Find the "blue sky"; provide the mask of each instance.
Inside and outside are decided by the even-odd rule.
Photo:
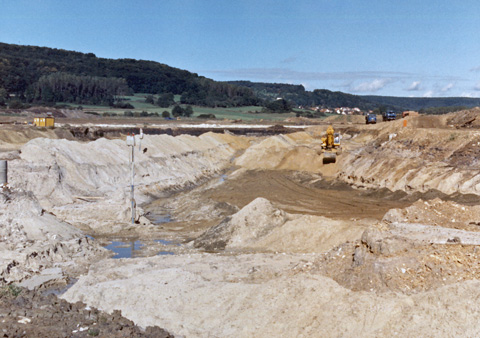
[[[115,58],[130,58],[156,61],[217,80],[243,80],[303,84],[308,90],[325,89],[363,95],[383,95],[424,97],[461,96],[480,97],[480,2],[469,0],[422,0],[376,0],[332,0],[324,1],[248,0],[232,2],[216,0],[102,1],[0,0],[0,42],[40,46],[95,53],[98,57]]]

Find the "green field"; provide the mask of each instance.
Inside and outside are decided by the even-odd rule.
[[[208,107],[192,106],[194,114],[189,120],[198,120],[198,116],[202,114],[214,114],[219,121],[223,119],[251,121],[256,120],[283,120],[290,117],[294,117],[296,113],[280,114],[275,114],[261,113],[262,107],[256,106],[237,107],[225,108],[214,108]],[[106,113],[116,115],[123,116],[125,111],[137,112],[139,113],[143,111],[150,113],[158,113],[161,117],[162,111],[167,111],[171,114],[173,107],[166,108],[162,108],[145,102],[145,97],[150,94],[135,93],[135,95],[123,97],[125,103],[129,103],[135,108],[133,109],[112,108],[103,106],[82,105],[84,112],[94,112],[100,114]],[[67,106],[78,107],[78,105],[63,103],[59,103]],[[178,102],[180,96],[176,95],[174,100]],[[157,95],[153,95],[155,101],[158,97]]]

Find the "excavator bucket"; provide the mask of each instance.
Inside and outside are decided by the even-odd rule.
[[[330,152],[325,152],[323,155],[323,164],[335,163],[336,161],[336,153]]]

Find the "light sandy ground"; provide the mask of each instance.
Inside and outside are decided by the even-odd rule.
[[[309,270],[316,256],[310,255],[277,255],[259,254],[228,256],[205,254],[117,261],[104,261],[92,267],[88,276],[83,277],[64,297],[71,301],[81,300],[106,310],[122,309],[122,314],[143,326],[155,324],[167,327],[175,334],[195,337],[367,337],[420,336],[424,337],[475,336],[480,332],[478,317],[480,309],[480,283],[476,281],[465,282],[410,296],[394,293],[352,292],[320,274]]]
[[[17,209],[2,214],[7,229],[2,233],[12,255],[27,247],[29,218],[39,224],[52,223],[52,231],[64,234],[66,241],[83,236],[64,221],[90,233],[110,234],[130,231],[138,236],[153,237],[159,229],[173,238],[188,239],[174,255],[118,260],[105,259],[95,263],[64,296],[68,301],[80,300],[108,311],[117,309],[140,325],[159,325],[176,334],[191,337],[366,337],[418,336],[427,337],[480,336],[479,293],[480,264],[479,163],[479,131],[465,128],[474,125],[478,110],[473,110],[452,116],[409,118],[406,128],[401,121],[365,126],[350,121],[335,127],[342,132],[343,152],[336,163],[324,166],[318,161],[317,146],[326,126],[315,126],[305,132],[270,137],[252,138],[210,133],[197,137],[146,136],[137,157],[138,198],[139,212],[157,213],[165,210],[176,219],[159,227],[142,221],[135,227],[128,227],[128,161],[124,141],[102,139],[87,143],[66,140],[34,139],[19,148],[18,158],[11,160],[12,185],[34,193],[39,206],[25,208],[35,210],[34,216],[18,213],[18,220],[12,221]],[[15,267],[25,274],[4,273],[19,282],[37,272],[22,261]],[[68,263],[72,255],[58,257],[60,263]]]

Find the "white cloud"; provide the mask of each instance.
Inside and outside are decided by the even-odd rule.
[[[415,81],[413,82],[412,82],[410,86],[405,90],[410,91],[417,91],[421,90],[420,84],[421,86],[421,81]]]
[[[470,98],[472,97],[476,97],[476,95],[474,93],[470,92],[464,92],[459,95],[461,97],[466,97]]]
[[[430,90],[426,92],[425,92],[423,96],[424,97],[433,97],[434,95],[434,91]]]
[[[310,91],[316,89],[311,83],[307,82],[304,82],[300,84],[306,89],[304,90]]]
[[[219,81],[240,80],[247,80],[257,82],[261,82],[298,84],[303,83],[307,90],[312,90],[318,88],[326,88],[332,90],[340,90],[352,93],[375,93],[386,87],[393,88],[394,86],[387,86],[396,83],[402,83],[403,89],[413,93],[417,96],[421,96],[422,92],[427,91],[425,83],[433,81],[436,83],[442,83],[445,91],[450,90],[455,83],[466,80],[459,77],[432,75],[413,73],[389,71],[351,71],[323,72],[296,70],[291,69],[287,67],[278,67],[274,68],[253,68],[231,69],[223,69],[196,71],[202,75]],[[291,62],[291,64],[297,63],[299,59],[294,56],[290,56],[281,61],[286,65]],[[428,94],[442,93],[442,87],[435,85],[434,92]]]
[[[476,84],[473,89],[477,91],[480,91],[480,82]]]
[[[306,81],[325,80],[345,81],[349,82],[354,81],[364,81],[370,79],[403,79],[412,77],[414,74],[402,72],[365,71],[361,71],[355,72],[351,71],[341,72],[322,72],[298,71],[285,68],[248,68],[244,69],[210,70],[203,71],[200,73],[215,74],[223,77],[227,77],[235,79],[247,79],[270,80],[274,80],[278,79],[285,80],[297,80],[302,82]]]
[[[375,79],[375,80],[367,82],[360,83],[359,85],[355,86],[354,86],[350,89],[355,92],[375,92],[385,87],[390,81],[391,80],[385,79]]]
[[[448,84],[442,88],[441,87],[441,92],[446,92],[453,88],[454,86],[454,84],[452,83],[450,83]]]

